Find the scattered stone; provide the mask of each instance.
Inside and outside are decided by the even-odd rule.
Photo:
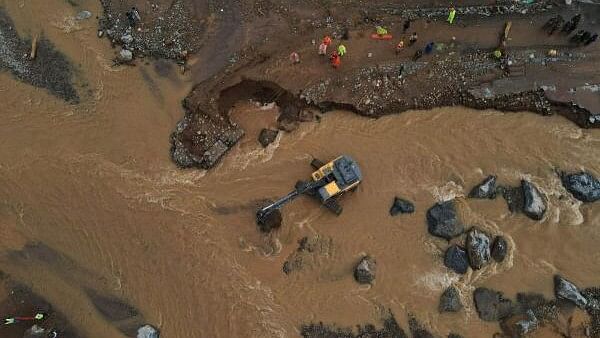
[[[122,49],[119,54],[119,60],[122,62],[129,62],[133,60],[133,53],[130,51],[126,49]]]
[[[530,218],[534,220],[541,220],[545,213],[547,208],[545,200],[543,196],[537,187],[530,182],[523,180],[521,182],[521,186],[523,190],[524,201],[523,208],[523,212]]]
[[[122,36],[121,37],[121,41],[126,45],[131,43],[135,40],[134,39],[131,34],[126,34]]]
[[[428,231],[433,235],[449,240],[460,235],[464,232],[464,225],[459,221],[455,207],[454,199],[446,202],[438,203],[430,208],[427,212]]]
[[[467,271],[469,266],[469,262],[467,253],[465,249],[453,243],[446,251],[444,261],[444,265],[455,272],[459,274],[465,274]]]
[[[414,204],[411,202],[407,200],[397,197],[395,197],[393,204],[390,210],[390,214],[391,216],[395,216],[401,213],[401,214],[408,213],[413,213],[415,210]]]
[[[355,268],[354,272],[354,276],[356,281],[361,284],[367,284],[371,283],[375,279],[376,269],[376,261],[369,256],[364,256],[360,261]]]
[[[470,266],[475,270],[481,269],[484,266],[489,263],[491,258],[490,249],[490,240],[488,236],[480,230],[476,229],[472,229],[467,236],[466,245],[467,251],[469,258]]]
[[[357,329],[356,331],[349,328],[341,328],[323,324],[322,322],[317,324],[314,323],[302,325],[300,335],[304,338],[374,338],[379,337],[384,338],[408,338],[404,331],[397,322],[390,310],[383,318],[383,328],[377,329],[374,325],[369,323],[362,325],[356,325]]]
[[[600,288],[594,287],[590,288],[586,288],[582,293],[583,296],[587,299],[588,303],[588,311],[591,312],[598,312],[595,314],[600,315]]]
[[[441,294],[438,310],[439,308],[439,312],[456,312],[460,311],[463,307],[458,290],[455,286],[450,286]]]
[[[562,299],[567,300],[573,303],[579,307],[585,309],[588,303],[587,299],[582,295],[577,287],[571,282],[565,279],[559,275],[554,275],[554,287],[555,295],[557,299]]]
[[[573,173],[575,174],[563,175],[562,180],[563,186],[577,199],[583,202],[594,202],[600,200],[600,182],[597,178],[590,174],[585,172]]]
[[[503,294],[500,292],[485,288],[479,287],[474,292],[474,301],[479,317],[485,321],[499,321],[511,315],[513,306],[512,301],[508,299],[503,298]]]
[[[469,198],[488,199],[494,199],[496,196],[496,185],[497,177],[493,175],[490,175],[482,182],[471,190],[468,196]]]
[[[97,38],[102,38],[104,35],[104,31],[102,30],[98,30],[97,36],[99,37]]]
[[[496,262],[501,263],[505,258],[507,254],[508,250],[508,244],[506,240],[503,236],[496,236],[494,239],[491,250],[491,256]]]
[[[138,329],[137,334],[137,338],[159,338],[159,332],[153,326],[149,325],[145,325],[139,328]]]
[[[268,129],[264,128],[266,129],[262,129],[259,135],[258,140],[263,147],[267,147],[267,146],[275,141],[278,134],[278,130],[274,130]]]
[[[90,18],[92,15],[93,14],[89,11],[85,10],[80,12],[74,17],[78,20],[84,20]]]

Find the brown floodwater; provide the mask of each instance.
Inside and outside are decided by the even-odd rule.
[[[484,323],[478,318],[469,296],[478,285],[494,288],[513,298],[518,291],[536,291],[552,298],[552,275],[559,272],[580,286],[598,285],[600,278],[600,209],[598,204],[583,205],[565,193],[554,170],[586,170],[600,175],[600,130],[582,130],[564,118],[455,108],[414,111],[373,120],[343,112],[326,113],[319,123],[304,123],[296,131],[280,135],[276,142],[264,150],[255,139],[261,128],[276,125],[277,108],[241,102],[231,115],[248,133],[213,171],[178,170],[169,159],[169,135],[183,112],[180,102],[193,86],[189,75],[179,75],[174,67],[167,77],[159,75],[153,62],[138,62],[136,67],[110,67],[115,53],[106,40],[97,39],[95,20],[73,21],[76,10],[63,0],[0,0],[24,35],[42,32],[76,64],[78,81],[87,85],[80,105],[70,105],[41,90],[18,82],[6,73],[0,73],[0,230],[0,269],[45,297],[87,337],[122,337],[121,333],[96,312],[84,290],[91,288],[118,296],[137,307],[147,320],[160,328],[164,337],[298,337],[301,323],[319,321],[348,327],[367,322],[380,323],[382,309],[390,309],[406,330],[406,314],[411,313],[440,336],[455,331],[469,337],[490,337],[500,329],[496,323]],[[337,218],[306,197],[283,208],[284,225],[269,237],[259,233],[254,222],[255,207],[263,199],[285,195],[298,179],[309,177],[311,157],[328,160],[340,154],[352,155],[360,164],[365,179],[355,192],[343,198],[344,212]],[[461,276],[447,271],[441,257],[448,243],[427,235],[424,212],[435,202],[457,197],[464,222],[507,237],[511,248],[507,261]],[[488,174],[498,174],[500,184],[517,185],[523,177],[535,182],[549,199],[549,211],[540,223],[509,212],[503,200],[466,200],[465,194]],[[285,275],[281,265],[297,247],[299,238],[317,235],[331,240],[331,246],[303,269]],[[351,275],[354,264],[366,252],[378,260],[378,277],[372,287],[358,286]],[[437,314],[437,303],[442,290],[451,283],[458,285],[467,308],[458,314]],[[15,261],[9,253],[37,241],[62,254],[60,259],[44,256]],[[395,195],[415,201],[416,213],[392,218],[387,212]],[[96,1],[83,0],[81,7],[100,14]],[[538,337],[555,335],[543,330]]]

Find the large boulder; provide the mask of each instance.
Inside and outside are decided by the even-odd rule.
[[[399,214],[409,213],[413,213],[415,210],[414,204],[411,202],[407,200],[397,197],[395,197],[393,204],[389,211],[391,216],[395,216]]]
[[[138,329],[137,334],[137,338],[159,338],[159,331],[152,326],[150,325],[145,325],[139,328]]]
[[[438,305],[439,312],[456,312],[460,311],[463,307],[458,290],[455,286],[450,286],[443,292],[440,298],[439,307]]]
[[[367,284],[372,283],[375,278],[376,272],[376,261],[369,256],[364,256],[359,262],[355,268],[354,273],[354,277],[357,282],[361,284]]]
[[[438,203],[429,209],[426,215],[428,226],[428,230],[432,235],[449,240],[460,235],[464,232],[464,226],[458,218],[455,206],[454,200],[450,200],[442,203]]]
[[[600,200],[600,182],[597,178],[590,174],[585,172],[580,172],[562,176],[562,180],[563,186],[577,199],[584,202],[594,202]]]
[[[496,185],[497,177],[493,175],[490,175],[479,184],[473,188],[470,192],[468,196],[469,198],[490,199],[494,199],[496,196]]]
[[[264,129],[262,129],[259,135],[258,140],[260,144],[264,147],[266,147],[270,144],[274,142],[276,139],[278,134],[278,130]]]
[[[487,264],[488,264],[491,258],[490,247],[490,240],[487,234],[475,228],[470,230],[467,236],[466,245],[468,255],[469,259],[470,265],[474,270],[480,269]]]
[[[465,274],[469,267],[469,261],[467,253],[465,249],[453,243],[446,251],[444,259],[444,265],[455,272],[459,274]]]
[[[511,300],[504,298],[502,293],[500,292],[485,288],[480,288],[475,289],[473,296],[478,315],[483,321],[498,321],[509,317],[512,313],[513,305]]]
[[[554,275],[554,289],[556,298],[570,301],[579,307],[585,309],[588,304],[587,299],[582,295],[577,287],[571,282],[565,279],[559,275]]]
[[[521,180],[521,185],[523,192],[524,201],[523,208],[523,212],[530,218],[534,220],[541,220],[545,213],[547,208],[544,196],[542,194],[536,186],[530,182],[525,180]]]
[[[496,262],[501,263],[505,258],[508,252],[508,244],[506,240],[503,236],[496,236],[494,239],[491,249],[491,256]]]

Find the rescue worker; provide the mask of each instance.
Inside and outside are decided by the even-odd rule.
[[[383,36],[388,34],[388,30],[381,26],[376,26],[376,32],[378,36],[383,37]]]
[[[300,63],[300,58],[298,53],[296,52],[292,52],[290,55],[290,61],[294,64]]]
[[[341,59],[337,51],[335,51],[331,54],[330,59],[332,67],[338,69],[341,64]]]
[[[332,43],[332,41],[331,37],[327,36],[326,35],[323,39],[322,43],[328,46]]]
[[[502,55],[502,53],[500,49],[496,49],[493,53],[493,55],[497,60],[501,59]]]
[[[447,20],[450,24],[453,24],[456,15],[456,11],[454,7],[451,7],[449,13]]]
[[[404,41],[402,40],[400,40],[396,46],[396,55],[397,55],[403,50],[404,46]]]
[[[323,56],[327,55],[327,44],[323,42],[319,46],[318,54]]]
[[[413,32],[413,33],[409,39],[409,46],[411,46],[418,40],[418,36],[416,32]]]
[[[435,42],[431,42],[427,44],[425,48],[425,52],[426,54],[430,54],[433,51],[434,43]]]
[[[345,55],[347,51],[345,46],[342,44],[340,44],[337,49],[338,54],[339,56],[343,56]]]

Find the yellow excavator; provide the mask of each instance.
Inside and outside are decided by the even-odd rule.
[[[311,162],[311,166],[316,169],[311,176],[311,180],[297,182],[294,190],[285,196],[274,202],[262,208],[257,211],[257,223],[262,224],[273,211],[277,210],[301,194],[305,194],[318,199],[325,207],[333,212],[337,215],[341,214],[343,209],[337,200],[340,195],[355,188],[362,181],[362,174],[358,165],[350,156],[342,155],[327,163],[324,163],[316,159]]]

